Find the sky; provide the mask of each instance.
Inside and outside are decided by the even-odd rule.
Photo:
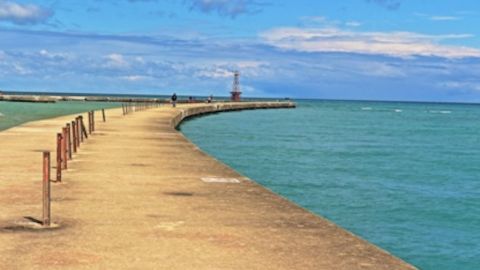
[[[257,97],[422,101],[480,102],[480,5],[477,0],[345,0],[341,1],[313,0],[88,0],[79,1],[40,0],[0,0],[0,90],[91,93],[147,94],[165,94],[226,96],[231,88],[234,70],[241,72],[241,86],[244,96]]]

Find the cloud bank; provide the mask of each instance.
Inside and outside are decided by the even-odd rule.
[[[4,39],[0,54],[0,89],[9,90],[77,92],[167,94],[173,91],[188,95],[228,95],[232,80],[232,70],[240,69],[242,87],[249,90],[248,96],[302,97],[352,99],[414,100],[455,101],[480,101],[478,87],[480,83],[480,57],[470,57],[452,58],[422,55],[414,57],[400,57],[389,54],[368,54],[349,49],[343,52],[319,50],[310,51],[275,47],[262,41],[203,39],[190,39],[152,35],[107,35],[34,31],[5,30],[0,28],[0,34]],[[465,38],[452,35],[434,37],[408,34],[418,40],[432,41],[448,38]],[[402,35],[387,36],[388,40],[405,39]],[[386,42],[384,37],[376,42]]]
[[[442,35],[427,35],[409,32],[357,32],[335,28],[306,28],[286,27],[284,28],[277,28],[264,32],[260,35],[263,40],[272,46],[286,50],[290,50],[306,52],[338,52],[353,53],[375,55],[384,55],[400,57],[429,56],[433,56],[445,58],[480,57],[480,49],[460,46],[446,45],[439,44],[440,41],[471,38],[472,36],[468,34]]]

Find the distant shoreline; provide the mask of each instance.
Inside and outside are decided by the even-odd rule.
[[[14,95],[23,96],[27,95],[38,96],[49,96],[56,97],[60,96],[64,97],[99,97],[122,98],[132,99],[139,98],[146,98],[163,99],[168,100],[171,95],[163,94],[143,94],[121,93],[99,93],[77,92],[44,92],[22,91],[17,91],[1,90],[0,88],[0,102],[2,93],[5,95]],[[260,101],[279,100],[313,101],[346,102],[357,102],[394,103],[419,104],[447,104],[475,105],[480,105],[480,101],[478,102],[443,101],[415,100],[383,100],[361,99],[352,99],[322,98],[309,98],[287,97],[243,97],[243,100],[249,101],[262,100]],[[178,94],[181,91],[177,91],[177,94],[181,98],[187,98],[191,96],[198,100],[206,100],[208,96],[206,95],[187,95]],[[229,96],[215,96],[216,100],[224,102],[229,100]]]
[[[24,92],[4,91],[0,91],[0,101],[25,102],[53,103],[59,101],[90,101],[113,102],[145,102],[166,103],[170,103],[170,96],[166,95],[150,95],[118,94],[105,94],[83,93],[68,93],[36,92]],[[179,95],[178,103],[201,103],[206,102],[208,96],[197,96]],[[274,98],[251,98],[247,97],[242,99],[245,101],[268,101],[291,100],[287,98],[282,99]],[[225,96],[219,96],[214,98],[214,101],[229,102],[229,97]],[[191,101],[188,100],[189,97],[193,97]]]

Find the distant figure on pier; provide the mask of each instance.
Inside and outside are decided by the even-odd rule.
[[[173,93],[172,98],[171,96],[172,107],[176,107],[177,96],[176,93]]]
[[[213,97],[211,94],[207,99],[207,103],[211,103],[213,99]]]
[[[194,101],[193,97],[191,96],[189,96],[189,103],[193,103]]]

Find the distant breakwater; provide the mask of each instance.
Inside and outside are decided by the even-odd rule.
[[[162,97],[145,97],[106,95],[81,95],[73,94],[69,95],[64,93],[56,95],[54,94],[42,94],[24,93],[26,94],[4,92],[0,91],[0,101],[20,102],[43,103],[54,103],[64,101],[102,102],[135,103],[157,103],[164,104],[170,102],[170,98],[164,96]],[[185,98],[177,100],[177,103],[207,103],[207,99],[195,97],[190,99]],[[231,103],[227,98],[220,98],[212,101],[214,102]],[[256,99],[247,99],[241,102],[247,102],[256,101]]]
[[[122,102],[153,103],[165,103],[169,101],[167,99],[153,98],[145,98],[123,97],[95,96],[57,96],[35,95],[9,95],[0,93],[0,101],[24,102],[43,103],[54,103],[60,101],[81,101],[114,102]]]

